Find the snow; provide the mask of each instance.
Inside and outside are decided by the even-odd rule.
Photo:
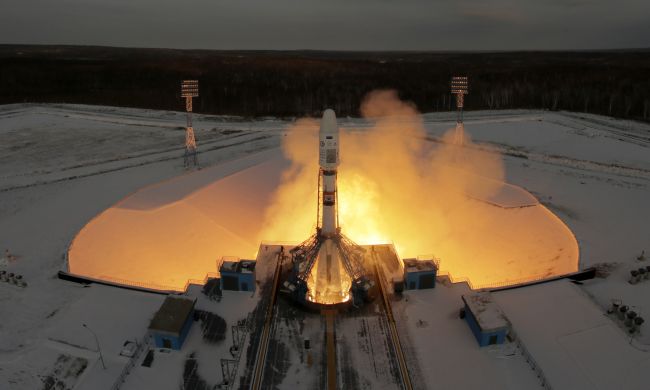
[[[463,300],[466,304],[476,319],[481,329],[485,332],[494,331],[508,327],[508,322],[501,310],[492,298],[491,294],[488,292],[481,292],[472,294],[463,295]]]
[[[534,373],[527,365],[523,356],[515,351],[509,344],[480,348],[466,321],[459,318],[459,311],[463,306],[462,295],[471,293],[465,283],[449,284],[438,283],[435,289],[405,291],[403,299],[392,304],[403,345],[406,344],[410,350],[409,371],[414,364],[419,364],[420,381],[426,385],[422,388],[463,389],[509,389],[538,388],[540,384]]]
[[[41,386],[41,377],[51,372],[60,353],[87,359],[89,365],[77,380],[78,389],[100,383],[99,389],[109,387],[127,362],[119,353],[125,340],[143,335],[149,319],[163,297],[94,285],[86,288],[56,279],[55,274],[62,266],[68,245],[86,223],[142,188],[181,176],[185,181],[172,198],[131,199],[130,208],[114,209],[123,212],[148,212],[182,197],[198,197],[216,177],[236,178],[236,166],[229,174],[225,170],[230,162],[277,148],[288,121],[262,121],[195,115],[195,126],[204,170],[185,176],[182,164],[183,114],[108,107],[49,105],[0,105],[0,249],[8,248],[18,259],[0,267],[24,275],[27,289],[0,282],[0,388],[31,389]],[[533,111],[467,112],[465,127],[473,139],[505,154],[506,181],[531,193],[574,233],[580,248],[580,268],[608,261],[620,264],[608,278],[590,281],[579,287],[558,282],[533,287],[514,290],[511,304],[497,301],[555,389],[570,388],[644,388],[649,342],[645,324],[630,345],[618,323],[603,314],[612,299],[617,297],[647,318],[650,308],[650,282],[627,284],[629,270],[643,265],[635,259],[642,249],[650,250],[648,231],[650,187],[649,125],[575,113]],[[424,387],[449,388],[534,388],[541,383],[513,344],[480,350],[467,325],[457,315],[462,303],[460,295],[470,292],[460,284],[449,287],[438,284],[435,290],[407,292],[409,300],[394,304],[401,337],[409,338],[410,363],[419,362]],[[124,388],[178,388],[185,352],[157,355],[152,370],[138,365],[128,377]],[[214,365],[220,357],[228,357],[229,341],[215,348],[203,346],[196,326],[192,329],[187,348],[202,355],[201,373],[215,383],[221,379]],[[258,299],[248,294],[230,296],[228,291],[214,309],[230,323],[247,315]],[[424,118],[430,137],[436,138],[453,124],[453,114],[425,114]],[[107,371],[102,370],[91,334],[79,325],[87,320],[106,352]],[[550,309],[544,317],[524,304],[535,301]],[[305,383],[312,371],[303,369],[300,380],[287,376],[286,383]],[[364,127],[362,119],[343,119],[343,126]],[[514,209],[524,221],[535,206]],[[130,318],[123,327],[113,325],[117,315]],[[228,221],[247,211],[225,210]],[[219,257],[214,255],[208,267],[214,268]],[[264,272],[264,264],[258,264],[258,279]],[[200,214],[188,206],[184,211]],[[579,314],[566,316],[569,309]],[[248,168],[264,167],[263,162]],[[208,191],[203,202],[209,204]]]
[[[507,183],[498,183],[498,185],[478,185],[479,188],[494,187],[498,188],[498,190],[488,195],[471,192],[474,187],[469,188],[467,195],[472,198],[486,202],[504,208],[511,208],[535,206],[539,204],[538,200],[533,195],[521,188]],[[476,181],[495,181],[489,179],[476,176],[471,180]]]
[[[650,368],[650,355],[633,347],[624,333],[579,288],[566,279],[534,286],[492,293],[494,298],[511,322],[515,332],[532,355],[553,387],[563,389],[611,389],[615,388],[646,389],[647,384],[640,380]]]
[[[57,279],[55,275],[61,268],[68,245],[77,232],[93,217],[137,189],[184,173],[181,148],[158,154],[147,147],[148,134],[128,133],[133,136],[110,138],[115,129],[104,122],[94,122],[84,130],[109,138],[111,142],[91,142],[86,144],[83,137],[66,137],[67,128],[74,125],[76,119],[59,115],[61,109],[51,106],[0,106],[0,155],[4,157],[1,166],[5,173],[0,184],[0,247],[9,249],[20,260],[7,265],[8,271],[23,274],[28,285],[26,289],[0,282],[0,312],[3,318],[0,327],[0,365],[3,369],[0,379],[0,387],[7,386],[30,389],[40,369],[36,367],[20,375],[20,379],[14,383],[8,367],[18,361],[31,360],[29,354],[42,340],[42,333],[50,327],[61,311],[84,296],[88,290]],[[230,140],[221,149],[207,150],[202,155],[204,165],[211,165],[270,147],[276,147],[280,144],[274,130],[269,137],[228,147]],[[27,161],[28,144],[25,152],[16,147],[16,134],[26,138],[30,131],[21,124],[29,124],[33,110],[50,112],[34,126],[49,128],[48,137],[35,133],[29,144],[50,149],[49,153],[41,153],[40,167],[34,170]],[[117,161],[113,161],[125,144],[136,144],[137,156],[125,156]],[[86,112],[94,110],[101,116],[104,111],[117,112],[111,117],[118,123],[123,111],[115,108],[85,107]],[[162,115],[161,113],[142,110],[125,110],[145,117]],[[182,132],[169,137],[174,142],[183,141]],[[96,159],[104,150],[113,158]],[[14,122],[6,122],[20,128],[20,132],[4,123],[7,118]],[[232,126],[255,127],[255,123],[236,124]],[[60,169],[63,165],[77,167],[70,170]],[[66,107],[62,111],[73,111],[78,108]],[[122,125],[126,132],[131,126]]]
[[[10,382],[24,370],[24,365],[27,360],[31,370],[46,374],[53,362],[53,358],[60,354],[86,359],[90,364],[77,382],[75,389],[94,389],[115,380],[129,359],[120,355],[125,341],[141,341],[145,335],[149,321],[165,297],[159,295],[140,293],[98,285],[94,285],[84,289],[84,296],[57,312],[53,312],[44,330],[21,351],[20,360],[3,366],[3,375],[0,375],[0,387],[7,385],[5,381]],[[93,331],[96,335],[106,366],[106,371],[101,365]]]
[[[187,295],[192,298],[197,298],[196,309],[210,312],[219,316],[225,320],[227,326],[224,340],[214,343],[208,343],[203,340],[200,322],[194,322],[186,339],[180,351],[155,349],[153,362],[151,367],[140,366],[141,359],[129,375],[122,389],[129,390],[133,389],[154,388],[164,390],[177,390],[183,381],[183,368],[186,360],[193,353],[198,363],[197,372],[198,376],[212,386],[223,382],[219,362],[221,358],[233,359],[228,349],[233,345],[230,328],[241,320],[245,320],[259,300],[259,295],[243,292],[224,291],[222,299],[218,302],[210,300],[200,292],[200,288],[192,287]],[[244,362],[246,350],[245,347],[241,357]],[[238,369],[243,370],[242,363]]]

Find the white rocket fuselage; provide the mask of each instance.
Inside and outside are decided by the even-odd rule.
[[[339,130],[336,119],[336,116],[333,110],[327,109],[324,113],[320,124],[319,139],[319,161],[322,186],[321,188],[322,210],[321,234],[325,236],[331,236],[337,233],[338,228],[337,209],[336,201],[337,199],[337,170],[339,163]]]

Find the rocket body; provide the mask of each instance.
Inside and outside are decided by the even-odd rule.
[[[322,211],[321,234],[325,236],[335,235],[338,231],[337,204],[336,206],[337,195],[337,170],[339,163],[339,129],[336,120],[334,110],[328,109],[324,113],[320,124],[319,137],[319,162],[322,187],[321,186]]]
[[[327,305],[339,304],[350,301],[353,297],[367,299],[369,290],[375,283],[366,276],[363,260],[363,249],[344,237],[338,225],[337,190],[337,171],[339,164],[339,129],[334,111],[328,109],[324,111],[320,124],[319,137],[319,164],[318,213],[316,233],[299,245],[291,250],[294,264],[294,271],[283,285],[301,301]]]

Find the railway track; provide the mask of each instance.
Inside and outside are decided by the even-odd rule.
[[[404,390],[412,390],[413,388],[408,369],[402,348],[397,328],[389,298],[387,293],[383,271],[379,265],[379,261],[377,253],[373,252],[372,256],[378,281],[378,286],[387,319],[391,342],[393,346],[397,359]]]
[[[274,323],[276,319],[277,297],[279,290],[279,284],[283,258],[284,253],[279,253],[273,279],[270,300],[265,313],[264,322],[255,359],[250,388],[252,390],[259,390],[264,387],[263,380],[269,352],[269,346],[273,333]],[[385,284],[377,253],[373,253],[372,258],[377,276],[381,302],[386,320],[388,331],[388,338],[396,357],[400,374],[402,389],[409,390],[413,389],[404,353],[401,345],[395,320]],[[336,353],[336,341],[334,335],[335,319],[337,315],[335,310],[324,310],[322,313],[326,322],[327,356],[327,389],[334,389],[338,387],[337,374],[340,368],[336,367],[337,360]]]
[[[284,251],[280,251],[278,254],[276,267],[273,278],[271,295],[269,304],[265,316],[265,321],[260,340],[254,367],[252,380],[250,388],[252,390],[257,390],[261,389],[262,384],[267,353],[268,353],[269,343],[273,323],[281,270],[284,255]]]

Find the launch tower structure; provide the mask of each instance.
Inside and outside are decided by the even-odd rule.
[[[299,300],[307,303],[319,305],[334,305],[353,301],[358,303],[368,298],[370,289],[376,284],[369,275],[364,264],[364,249],[342,234],[338,219],[337,179],[339,162],[339,132],[334,111],[329,109],[324,112],[321,122],[319,134],[319,165],[317,226],[315,234],[291,250],[293,270],[288,280],[284,283],[284,287]]]
[[[192,114],[193,108],[192,103],[192,99],[199,96],[198,80],[184,80],[181,85],[181,96],[185,98],[186,116],[187,121],[186,124],[185,141],[184,164],[185,168],[198,167],[198,152],[192,122]]]
[[[457,120],[455,135],[455,143],[461,147],[464,143],[464,132],[463,117],[464,97],[468,92],[468,76],[454,76],[451,80],[451,93],[456,96]]]

